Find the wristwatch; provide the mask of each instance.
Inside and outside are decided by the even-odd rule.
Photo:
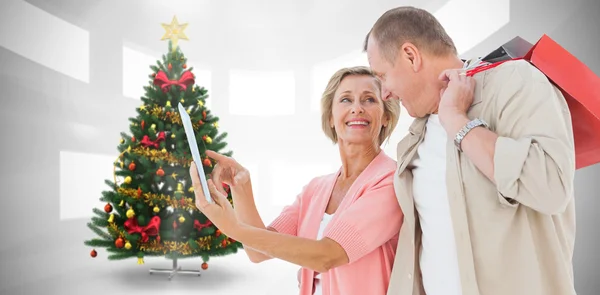
[[[477,127],[483,127],[487,128],[490,126],[484,120],[477,118],[475,118],[467,123],[456,135],[454,141],[455,144],[457,148],[460,152],[462,152],[461,143],[465,136],[473,129]]]

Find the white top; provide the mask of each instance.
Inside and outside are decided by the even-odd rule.
[[[318,233],[316,239],[318,240],[322,238],[324,230],[333,217],[334,215],[335,214],[330,214],[324,213],[324,215],[321,221]],[[322,295],[322,286],[320,280],[320,274],[315,275],[315,295]]]
[[[426,132],[423,142],[418,146],[417,155],[412,163],[416,167],[412,170],[413,176],[413,194],[415,204],[422,229],[422,240],[420,264],[425,292],[429,295],[462,295],[456,247],[448,199],[446,181],[446,146],[449,139],[444,129],[440,123],[437,115],[430,115],[426,125]]]

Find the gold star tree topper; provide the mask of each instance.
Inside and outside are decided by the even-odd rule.
[[[161,25],[166,31],[161,40],[165,40],[170,39],[172,43],[172,51],[175,51],[178,46],[178,40],[180,39],[185,40],[189,40],[183,31],[187,28],[188,23],[180,24],[177,19],[176,16],[174,16],[171,23],[169,24],[162,23]]]

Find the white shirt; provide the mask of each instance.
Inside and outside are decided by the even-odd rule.
[[[440,123],[437,115],[430,115],[426,125],[426,131],[423,142],[418,146],[417,155],[412,163],[416,167],[412,170],[413,176],[413,192],[415,205],[417,210],[422,230],[422,239],[420,264],[425,292],[429,295],[458,295],[462,294],[456,247],[448,199],[446,181],[446,144],[449,139],[444,129]]]
[[[324,213],[324,215],[321,221],[319,229],[316,240],[322,239],[323,233],[326,227],[331,220],[333,218],[334,214],[330,214]],[[322,295],[322,286],[320,280],[321,277],[318,273],[315,277],[315,295]]]

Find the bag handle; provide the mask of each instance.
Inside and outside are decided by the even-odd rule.
[[[503,63],[510,61],[519,60],[523,59],[523,57],[517,57],[519,58],[514,58],[497,62],[495,63],[490,63],[481,65],[474,68],[466,71],[466,76],[472,76],[478,73],[489,69],[494,68]]]

